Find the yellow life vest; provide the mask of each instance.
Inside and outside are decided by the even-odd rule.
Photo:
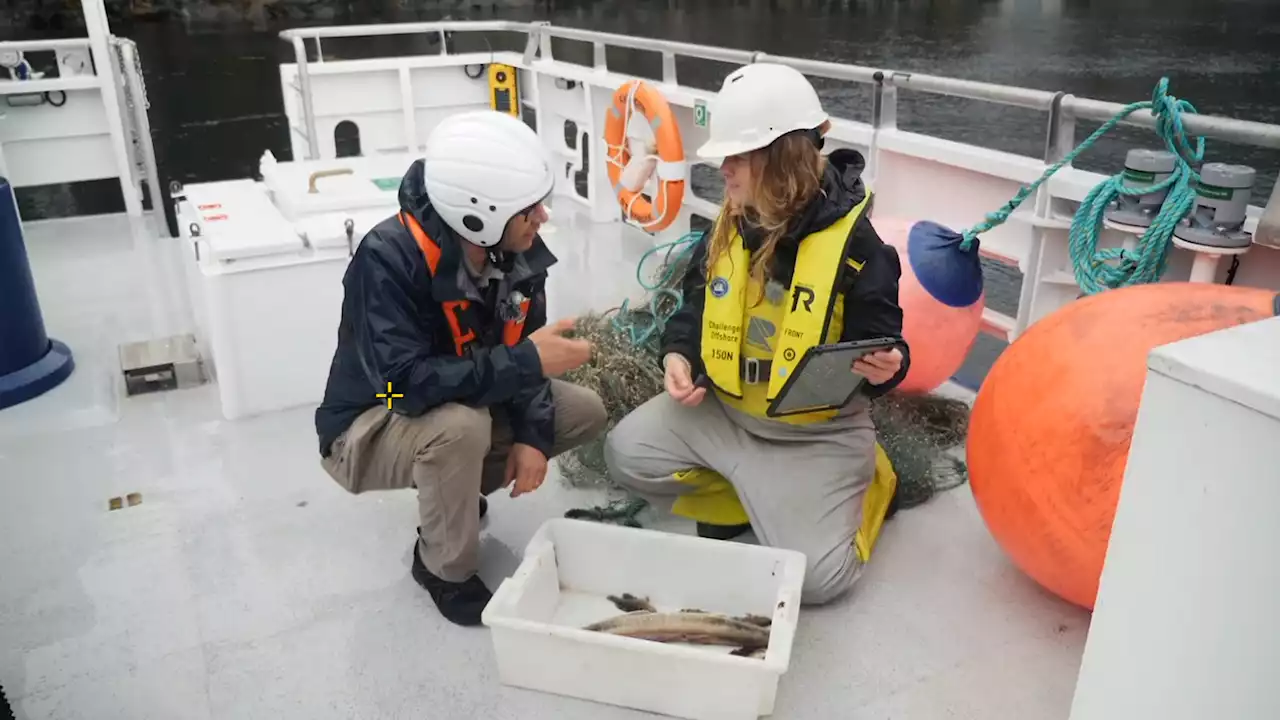
[[[762,288],[750,278],[749,255],[736,229],[728,247],[708,273],[701,336],[701,354],[708,376],[722,402],[748,414],[768,418],[767,409],[786,382],[789,375],[810,347],[839,341],[843,324],[843,294],[837,290],[845,271],[861,272],[862,264],[846,259],[853,228],[872,198],[869,190],[864,200],[837,222],[804,238],[799,244],[792,283],[784,293]],[[831,418],[837,413],[836,409],[772,417],[793,424],[807,424]],[[750,378],[750,368],[763,359],[772,362],[768,377]]]

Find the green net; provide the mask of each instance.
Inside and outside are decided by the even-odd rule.
[[[658,246],[649,251],[637,266],[637,279],[647,295],[635,308],[628,302],[606,312],[581,316],[573,334],[591,341],[595,349],[591,362],[565,375],[563,379],[599,392],[609,413],[609,429],[636,408],[664,390],[658,345],[664,324],[681,305],[679,286],[699,234],[689,234],[674,242]],[[925,502],[937,493],[965,483],[968,472],[959,455],[966,434],[969,408],[965,402],[933,395],[903,395],[892,393],[871,403],[879,438],[898,475],[899,508],[909,508]],[[610,481],[603,457],[604,435],[560,457],[561,478],[571,487],[607,489],[615,498],[605,505],[569,511],[566,516],[638,526],[637,515],[646,507],[643,501],[626,493]],[[648,278],[644,273],[645,262],[660,252],[663,259]]]

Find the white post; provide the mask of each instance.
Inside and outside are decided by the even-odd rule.
[[[1189,278],[1189,282],[1208,283],[1213,283],[1216,278],[1218,266],[1222,256],[1213,254],[1201,253],[1197,253],[1194,258]]]
[[[1203,720],[1207,718],[1269,720],[1280,715],[1280,565],[1273,554],[1280,545],[1280,442],[1280,372],[1280,318],[1271,318],[1156,348],[1152,353],[1107,554],[1069,720]]]
[[[122,119],[117,77],[117,65],[114,54],[109,42],[109,26],[103,0],[81,0],[94,66],[96,70],[107,122],[115,153],[118,175],[127,213],[132,216],[141,216],[143,211],[140,193],[133,183],[133,163],[130,150],[132,143],[125,135]]]
[[[153,211],[163,214],[164,191],[161,187],[161,179],[158,172],[149,120],[144,81],[135,45],[131,43],[125,43],[122,48],[126,68],[137,68],[137,74],[127,69],[124,78],[129,87],[134,99],[133,120],[139,134],[148,183],[148,187]]]
[[[406,141],[407,151],[411,157],[416,157],[420,152],[420,144],[417,137],[416,116],[416,105],[412,85],[411,70],[406,66],[400,66],[399,71],[399,83],[402,102],[402,119]]]

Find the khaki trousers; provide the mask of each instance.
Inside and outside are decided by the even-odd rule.
[[[477,571],[478,563],[479,529],[478,498],[501,488],[507,455],[512,443],[510,424],[502,407],[474,407],[450,403],[413,418],[378,406],[363,412],[332,445],[328,458],[322,458],[322,466],[337,483],[354,495],[368,491],[418,488],[420,516],[419,554],[427,570],[446,581],[461,582]],[[588,389],[555,379],[551,380],[555,409],[555,441],[553,457],[591,440],[606,429],[607,415],[600,396]]]

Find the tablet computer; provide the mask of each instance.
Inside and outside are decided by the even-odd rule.
[[[885,337],[815,346],[807,351],[767,410],[769,417],[836,409],[847,404],[865,380],[863,376],[852,371],[853,362],[864,355],[905,345],[903,341],[896,338]]]

